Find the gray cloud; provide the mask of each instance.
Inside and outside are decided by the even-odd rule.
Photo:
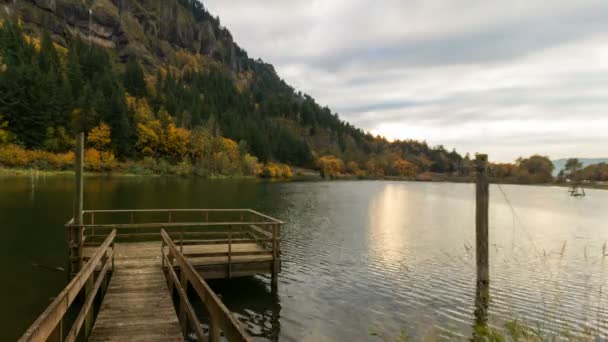
[[[487,151],[494,159],[506,161],[532,153],[549,154],[555,158],[575,155],[605,157],[608,140],[608,19],[608,4],[602,0],[531,0],[497,1],[385,0],[376,4],[361,0],[206,0],[205,4],[232,32],[237,42],[253,56],[274,64],[278,72],[287,82],[338,112],[342,118],[373,133],[401,139],[413,138],[457,148],[461,152]]]

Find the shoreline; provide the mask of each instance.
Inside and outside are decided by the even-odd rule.
[[[164,177],[188,179],[227,180],[257,180],[276,181],[278,180],[289,181],[385,181],[428,183],[474,183],[474,180],[467,177],[458,177],[442,176],[431,179],[420,180],[413,177],[383,177],[379,178],[369,177],[345,176],[329,179],[324,178],[319,175],[313,175],[309,172],[303,174],[295,173],[293,177],[289,179],[281,179],[265,178],[253,176],[237,175],[214,175],[206,176],[166,174],[144,173],[134,173],[118,171],[98,172],[84,171],[84,177],[127,178],[135,178]],[[69,170],[55,170],[12,168],[0,167],[0,178],[13,177],[73,177],[75,171]],[[528,183],[504,182],[494,180],[490,180],[491,184],[519,185],[526,186],[548,186],[567,187],[571,184],[554,182],[548,183],[538,183],[534,184]],[[608,184],[589,183],[581,186],[586,189],[608,190]]]

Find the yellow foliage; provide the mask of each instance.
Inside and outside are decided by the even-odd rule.
[[[181,69],[182,73],[193,72],[199,72],[202,64],[202,60],[200,54],[193,54],[183,49],[181,49],[176,52],[175,56],[177,67]]]
[[[136,149],[140,151],[144,156],[155,156],[159,151],[160,143],[161,139],[160,135],[162,128],[159,120],[155,120],[144,123],[137,123],[137,136]]]
[[[56,169],[66,169],[73,165],[74,161],[74,152],[61,153],[57,154],[44,151],[32,150],[27,150],[21,147],[10,144],[5,146],[0,146],[0,165],[8,167],[35,168],[46,168],[50,167]]]
[[[40,38],[25,34],[23,34],[24,40],[26,43],[33,46],[37,52],[40,52],[41,48],[41,42]],[[52,42],[53,46],[57,52],[65,56],[66,55],[68,54],[69,50],[61,45],[56,43],[57,42]]]
[[[207,157],[210,152],[211,148],[211,142],[212,138],[207,130],[200,128],[193,131],[190,136],[189,147],[190,156],[193,162],[198,162],[202,160],[202,158]]]
[[[101,122],[100,124],[92,129],[87,138],[90,145],[94,148],[100,150],[106,150],[110,146],[111,140],[111,127],[104,122]]]
[[[233,140],[226,138],[221,138],[222,148],[222,149],[227,155],[231,161],[236,161],[239,157],[239,151],[238,144]]]
[[[243,167],[242,166],[243,172],[243,174],[247,175],[256,176],[261,176],[263,172],[263,168],[262,164],[258,161],[257,157],[246,154],[243,158],[243,163],[242,161]]]
[[[38,53],[40,51],[41,47],[41,42],[39,38],[35,37],[25,34],[23,34],[24,40],[28,45],[32,45]]]
[[[261,176],[265,178],[283,178],[288,179],[293,176],[291,168],[287,165],[279,163],[270,162],[264,166],[262,172]]]
[[[86,150],[84,158],[85,168],[92,171],[104,171],[111,170],[116,167],[117,163],[115,157],[112,153],[108,152],[101,152],[93,148],[91,148]]]
[[[334,156],[329,155],[321,157],[317,161],[317,165],[320,170],[322,176],[327,177],[334,178],[340,176],[344,171],[344,162],[340,159]]]
[[[411,177],[416,175],[417,171],[416,166],[412,163],[399,157],[396,157],[393,161],[392,168],[393,174],[397,176]]]
[[[188,144],[190,140],[191,133],[187,130],[182,128],[177,128],[174,123],[170,123],[162,136],[161,144],[162,143],[164,152],[168,155],[179,160],[180,160],[186,157],[188,153]]]
[[[134,114],[135,122],[139,123],[148,121],[154,119],[154,116],[152,110],[149,105],[145,98],[140,99],[126,94],[125,98],[127,106]]]

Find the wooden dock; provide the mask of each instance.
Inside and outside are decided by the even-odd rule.
[[[249,341],[249,337],[240,324],[206,283],[205,279],[242,277],[262,273],[271,274],[272,289],[276,288],[276,280],[280,267],[280,227],[282,222],[252,210],[163,209],[159,210],[83,210],[81,218],[70,220],[67,224],[71,282],[22,337],[20,341],[74,341],[78,339],[93,341],[183,341],[185,335],[194,334],[198,340],[220,341],[222,335],[229,341]],[[193,300],[202,303],[208,318],[209,331],[204,331],[192,303]],[[69,331],[64,331],[63,325],[73,308],[79,309],[77,318]],[[188,289],[192,289],[196,296],[188,295]],[[95,310],[95,303],[100,301],[99,309]]]
[[[19,341],[74,341],[79,340],[102,341],[182,341],[193,333],[198,341],[218,342],[223,338],[229,341],[250,341],[248,334],[204,279],[249,276],[260,273],[271,273],[271,290],[276,291],[277,276],[280,271],[280,235],[281,221],[249,209],[83,210],[83,167],[84,133],[76,138],[74,216],[66,225],[67,233],[69,283],[29,328]],[[204,331],[192,301],[200,302],[208,318],[208,330]]]

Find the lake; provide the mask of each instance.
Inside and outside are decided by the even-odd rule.
[[[475,289],[474,184],[371,181],[299,182],[266,182],[250,180],[190,180],[174,178],[85,177],[85,209],[168,208],[251,208],[285,221],[282,233],[283,270],[279,278],[278,295],[271,294],[268,276],[213,282],[212,286],[252,334],[262,340],[300,341],[393,340],[402,332],[413,338],[434,337],[453,339],[470,337],[473,320]],[[604,336],[608,334],[608,302],[607,291],[608,191],[588,190],[585,198],[570,198],[566,188],[504,185],[490,188],[491,289],[490,322],[498,327],[516,318],[524,320],[529,326],[553,332],[594,330]],[[17,339],[65,284],[66,273],[48,268],[66,265],[66,237],[63,225],[71,216],[73,199],[72,180],[68,177],[0,177],[0,225],[2,232],[3,275],[0,284],[0,341]]]

